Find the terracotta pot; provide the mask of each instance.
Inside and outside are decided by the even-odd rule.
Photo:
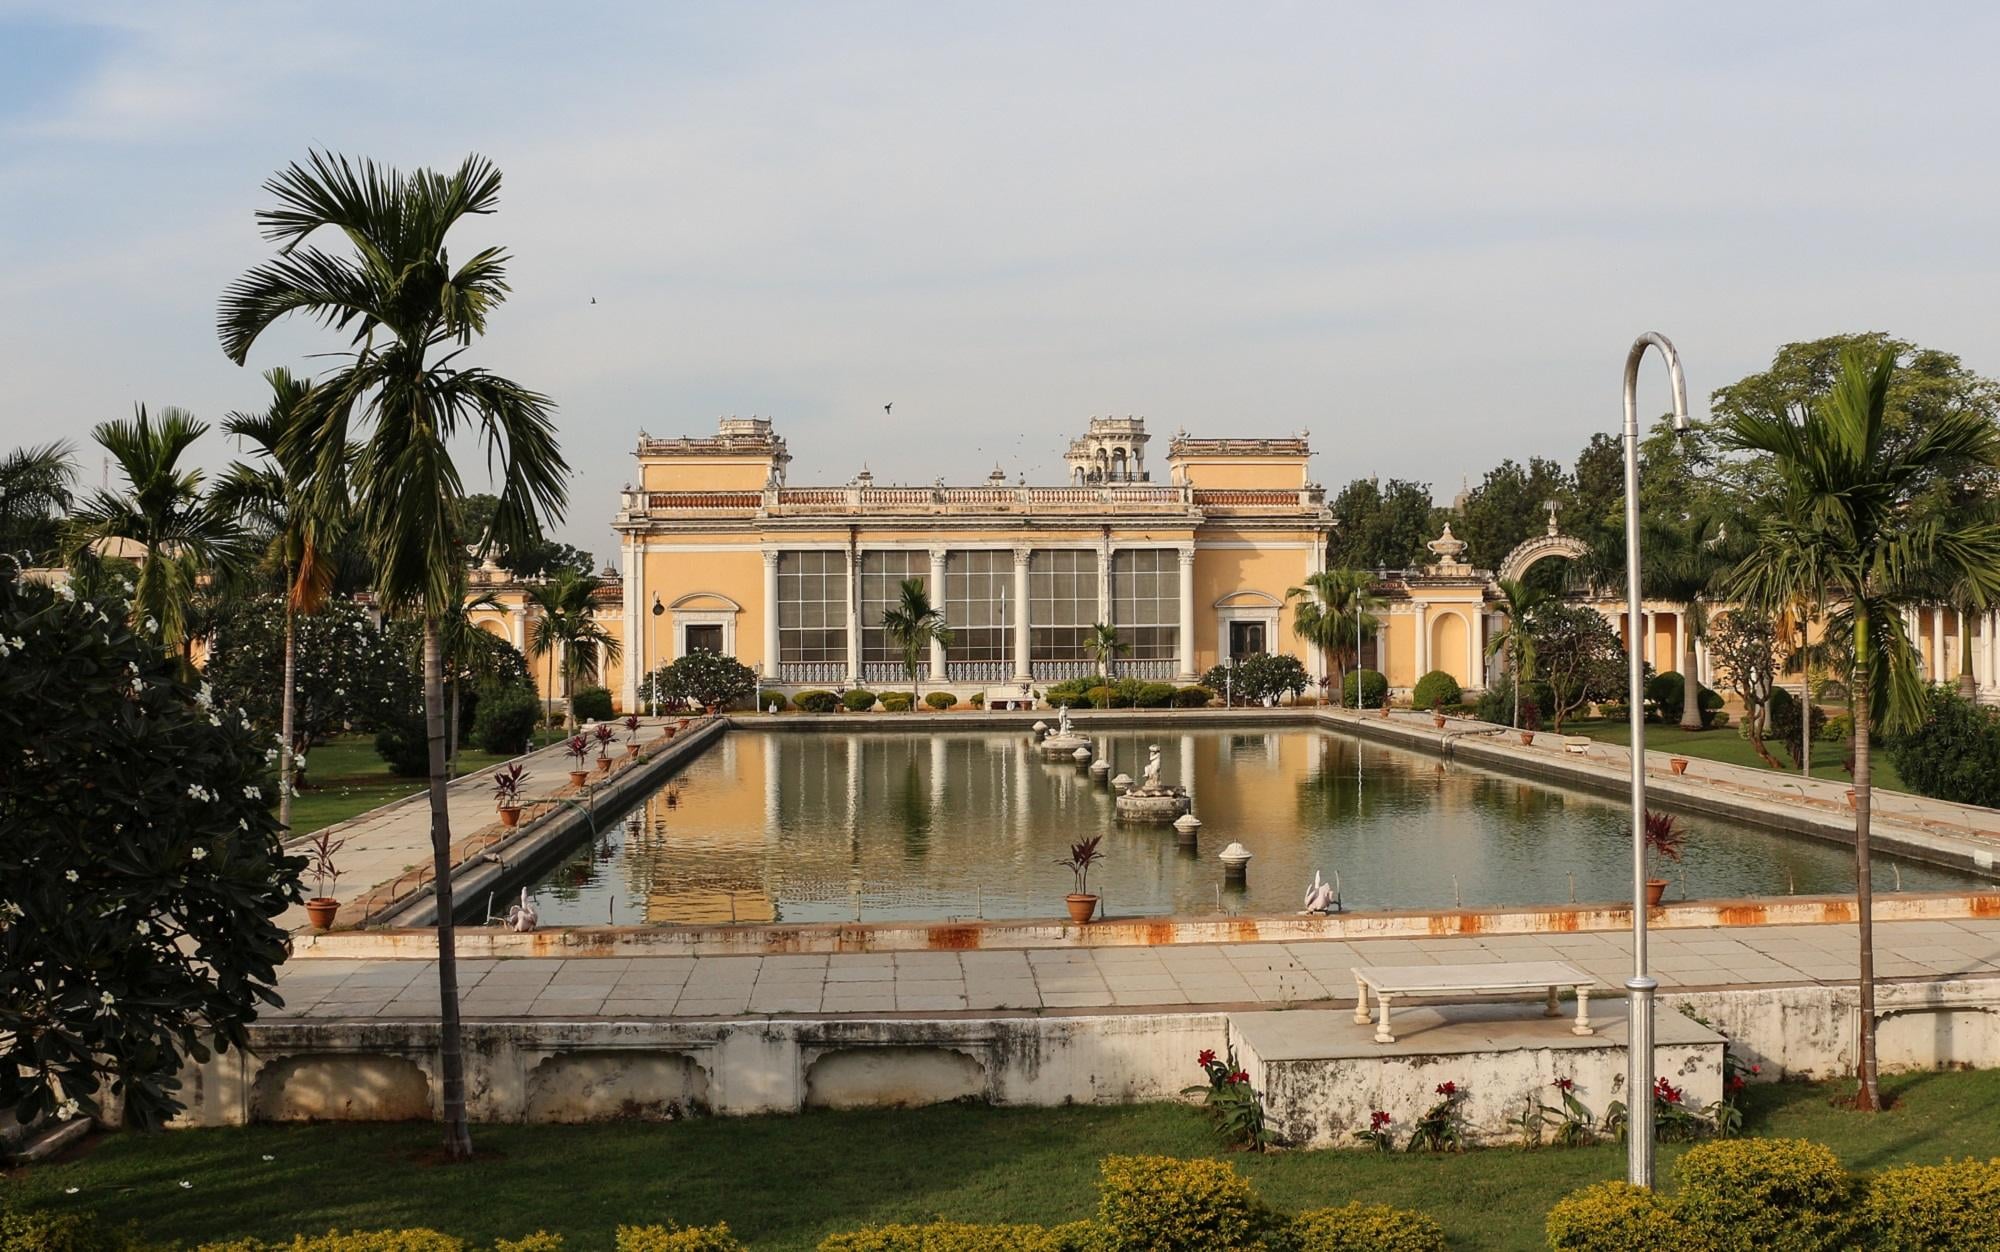
[[[306,908],[310,922],[314,929],[321,931],[329,930],[333,924],[340,905],[338,900],[333,898],[319,897],[307,900]]]
[[[1446,724],[1447,718],[1442,714],[1433,714],[1434,727],[1442,729]]]
[[[690,723],[691,719],[684,716],[678,719],[676,725],[676,729],[686,729]]]
[[[639,744],[635,743],[626,744],[628,757],[635,758],[639,756],[641,748]]]
[[[1098,899],[1097,895],[1072,893],[1066,896],[1066,904],[1072,922],[1082,924],[1090,921],[1097,907]]]
[[[1386,702],[1380,708],[1380,717],[1386,719],[1391,715],[1391,708]]]
[[[709,704],[705,706],[705,714],[712,716],[717,713],[719,707],[714,704]]]
[[[675,736],[677,728],[672,725],[667,725],[662,727],[662,735],[664,739],[670,740]]]
[[[1519,736],[1519,741],[1522,746],[1532,746],[1535,732],[1526,730],[1522,730],[1518,732]]]
[[[1648,879],[1646,885],[1647,904],[1650,909],[1660,907],[1664,892],[1668,885],[1668,880],[1658,879]]]
[[[503,806],[497,809],[502,826],[508,828],[518,827],[522,809],[518,806]]]
[[[1674,775],[1684,774],[1689,764],[1689,759],[1682,757],[1671,757],[1669,762],[1671,771]]]
[[[572,787],[581,788],[587,785],[590,775],[588,770],[575,769],[568,772]]]
[[[1849,787],[1845,794],[1847,806],[1851,810],[1855,810],[1857,802],[1855,789]]]
[[[596,772],[600,774],[608,774],[612,764],[612,759],[608,756],[601,756],[597,759],[596,768]]]

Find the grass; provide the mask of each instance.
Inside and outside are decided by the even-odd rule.
[[[295,795],[293,806],[293,834],[305,834],[424,790],[425,779],[396,777],[390,771],[387,763],[376,753],[372,736],[346,735],[318,743],[308,751],[308,788]],[[461,745],[457,773],[461,776],[513,758],[481,751]],[[535,745],[543,746],[561,739],[559,730],[538,731]]]
[[[578,1252],[609,1248],[618,1223],[727,1221],[754,1249],[809,1250],[826,1234],[875,1222],[934,1219],[1058,1222],[1091,1215],[1097,1160],[1107,1154],[1224,1155],[1207,1123],[1191,1107],[1160,1105],[1007,1110],[977,1106],[578,1126],[482,1126],[473,1136],[485,1159],[461,1168],[431,1164],[436,1128],[417,1124],[273,1126],[102,1137],[71,1161],[19,1171],[8,1187],[26,1205],[95,1212],[160,1240],[195,1241],[345,1229],[430,1225],[481,1243],[543,1229],[561,1232]],[[1583,1149],[1490,1149],[1453,1157],[1336,1150],[1231,1156],[1263,1198],[1285,1211],[1363,1198],[1428,1211],[1444,1224],[1455,1249],[1541,1249],[1544,1213],[1567,1190],[1623,1174],[1624,1148],[1608,1144]],[[1834,1107],[1852,1083],[1759,1085],[1748,1093],[1747,1128],[1754,1135],[1803,1137],[1828,1144],[1853,1171],[2000,1154],[2000,1071],[1908,1074],[1884,1081],[1896,1106],[1879,1116]],[[1682,1147],[1662,1145],[1659,1176],[1666,1181]]]
[[[1676,725],[1649,724],[1646,729],[1646,744],[1649,751],[1663,751],[1745,767],[1769,770],[1769,766],[1757,756],[1751,744],[1732,726],[1701,731],[1684,731]],[[1629,726],[1623,721],[1593,719],[1566,721],[1564,733],[1584,735],[1606,744],[1629,745]],[[1843,766],[1843,747],[1838,743],[1815,743],[1813,778],[1852,782]],[[1907,790],[1891,761],[1878,742],[1871,762],[1875,786],[1891,790]],[[1790,759],[1783,747],[1767,741],[1767,746],[1781,762]],[[1782,771],[1796,778],[1796,767]]]

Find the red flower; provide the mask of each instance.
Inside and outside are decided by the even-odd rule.
[[[1447,1081],[1435,1087],[1435,1093],[1443,1096],[1450,1097],[1456,1095],[1458,1090],[1454,1081]]]
[[[1198,1054],[1198,1064],[1205,1068],[1213,1064],[1216,1059],[1216,1053],[1211,1049],[1205,1049]]]
[[[1741,1092],[1747,1085],[1746,1081],[1739,1073],[1731,1076],[1729,1085],[1729,1089],[1733,1092]]]
[[[1553,1085],[1565,1093],[1574,1091],[1574,1079],[1565,1077],[1556,1079]]]
[[[1229,1082],[1233,1083],[1246,1084],[1250,1082],[1250,1077],[1246,1071],[1239,1070],[1229,1076]]]
[[[1761,1074],[1761,1066],[1758,1064],[1752,1064],[1749,1068],[1749,1072],[1754,1075]]]
[[[1667,1078],[1661,1077],[1656,1080],[1654,1093],[1657,1099],[1670,1104],[1681,1104],[1683,1097],[1683,1091],[1671,1085]]]
[[[1370,1124],[1371,1131],[1380,1131],[1391,1123],[1392,1119],[1385,1111],[1377,1110],[1371,1113]]]

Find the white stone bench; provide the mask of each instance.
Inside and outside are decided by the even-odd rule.
[[[1564,749],[1568,753],[1581,755],[1586,754],[1593,740],[1585,736],[1565,736],[1562,741]]]
[[[990,710],[1021,709],[1032,709],[1036,701],[1032,693],[1023,693],[1018,685],[988,688],[985,693],[984,707]]]
[[[1365,1025],[1370,1021],[1369,992],[1374,991],[1380,1010],[1374,1040],[1386,1044],[1396,1042],[1390,1028],[1391,999],[1396,995],[1435,995],[1449,993],[1485,993],[1545,990],[1547,996],[1545,1016],[1559,1017],[1558,994],[1563,987],[1575,988],[1578,1012],[1571,1033],[1582,1036],[1594,1034],[1588,1018],[1588,997],[1595,980],[1573,966],[1560,962],[1502,962],[1493,964],[1355,967],[1358,1001],[1353,1021]]]

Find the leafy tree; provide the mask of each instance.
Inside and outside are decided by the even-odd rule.
[[[1905,784],[1924,795],[1958,803],[1994,807],[2000,804],[2000,713],[1968,700],[1946,686],[1934,685],[1926,691],[1926,704],[1922,718],[1888,737],[1887,750]]]
[[[71,506],[75,467],[71,449],[67,443],[59,442],[13,449],[0,459],[0,552],[17,565],[29,566],[49,563],[59,553],[63,518]]]
[[[1524,619],[1533,641],[1538,677],[1549,693],[1553,730],[1560,734],[1564,720],[1594,701],[1614,700],[1624,693],[1626,653],[1613,629],[1597,611],[1550,599],[1535,607]]]
[[[921,693],[919,674],[920,664],[933,642],[948,647],[954,637],[942,611],[931,604],[922,579],[909,578],[900,581],[898,602],[883,612],[881,624],[886,636],[897,645],[902,654],[906,676],[912,681],[912,709]]]
[[[1267,697],[1275,698],[1288,692],[1296,699],[1309,685],[1305,667],[1298,659],[1288,654],[1257,653],[1214,667],[1204,675],[1201,685],[1218,694],[1228,691],[1236,700],[1259,704]]]
[[[596,576],[563,570],[549,581],[527,587],[527,600],[539,614],[529,622],[528,641],[530,656],[548,657],[553,695],[558,655],[561,659],[561,686],[565,699],[580,681],[597,672],[600,653],[605,661],[616,662],[623,651],[619,641],[595,618],[594,599],[606,584]],[[574,723],[573,710],[569,720]]]
[[[280,743],[280,824],[289,829],[293,790],[297,779],[291,756],[299,749],[294,722],[294,689],[296,681],[296,615],[316,612],[327,604],[335,567],[325,556],[347,522],[348,504],[344,488],[308,495],[303,486],[310,467],[303,463],[294,440],[289,460],[283,452],[293,426],[310,418],[306,405],[311,385],[280,367],[264,374],[273,396],[267,410],[256,414],[231,413],[224,421],[223,432],[254,441],[265,465],[235,464],[213,490],[213,504],[228,513],[256,518],[270,533],[266,559],[283,574],[283,640],[278,727]]]
[[[1742,525],[1732,537],[1727,519],[1713,501],[1675,514],[1663,510],[1642,516],[1642,588],[1648,596],[1682,605],[1686,618],[1681,656],[1676,661],[1686,689],[1681,700],[1679,724],[1682,730],[1699,730],[1702,725],[1698,706],[1696,646],[1707,634],[1707,598],[1741,554]]]
[[[1760,758],[1774,770],[1781,765],[1763,742],[1768,728],[1768,707],[1774,686],[1777,667],[1783,655],[1773,617],[1748,606],[1740,606],[1712,621],[1707,638],[1708,650],[1715,673],[1735,693],[1744,706],[1743,731]]]
[[[300,898],[300,859],[285,857],[265,797],[272,785],[266,742],[239,710],[215,703],[207,686],[192,687],[176,662],[131,629],[124,601],[90,602],[67,587],[51,588],[0,574],[0,758],[7,762],[0,792],[0,1108],[21,1119],[100,1111],[104,1085],[123,1098],[126,1121],[154,1127],[180,1109],[178,1071],[184,1058],[206,1062],[211,1050],[246,1047],[246,1028],[263,1004],[280,1004],[274,985],[288,937],[273,919]]]
[[[440,1067],[446,1152],[455,1160],[470,1156],[456,972],[439,620],[458,597],[465,555],[452,534],[465,493],[449,444],[461,432],[477,433],[499,481],[492,536],[504,546],[524,541],[564,508],[566,466],[556,446],[550,401],[532,390],[461,359],[508,293],[503,249],[486,247],[454,269],[445,238],[461,219],[495,211],[502,178],[490,162],[471,155],[450,175],[424,169],[411,175],[318,152],[265,183],[278,206],[258,213],[264,234],[280,254],[244,274],[224,292],[218,325],[224,353],[241,365],[263,331],[295,311],[349,336],[350,352],[312,391],[312,416],[289,441],[310,470],[310,490],[329,497],[351,483],[358,536],[375,569],[376,593],[386,612],[416,614],[422,625],[441,1009]],[[325,227],[339,233],[349,250],[330,252],[309,241]],[[357,429],[367,432],[350,455],[350,438]]]
[[[291,747],[297,754],[308,754],[316,743],[345,729],[373,731],[387,719],[413,711],[416,674],[407,656],[390,642],[360,606],[350,601],[331,601],[314,613],[295,615],[280,597],[257,597],[236,602],[217,624],[203,672],[223,701],[244,708],[252,721],[268,732],[278,733],[290,703]],[[270,678],[288,658],[295,660],[290,699]]]
[[[1727,415],[1720,434],[1726,446],[1762,456],[1773,491],[1752,552],[1735,571],[1731,588],[1741,600],[1771,614],[1798,603],[1826,610],[1826,633],[1848,641],[1854,660],[1849,692],[1854,738],[1855,841],[1860,978],[1859,1108],[1879,1110],[1875,1033],[1870,822],[1872,809],[1871,733],[1878,714],[1891,733],[1910,727],[1925,710],[1924,689],[1914,642],[1905,634],[1899,608],[1938,585],[1964,584],[1987,598],[2000,591],[2000,527],[1985,519],[1960,521],[1922,503],[1937,484],[2000,469],[2000,434],[1987,414],[1969,406],[1930,414],[1912,430],[1898,432],[1891,421],[1898,353],[1886,347],[1844,356],[1830,388],[1802,413],[1778,403],[1740,406]]]
[[[1536,456],[1524,467],[1509,458],[1487,473],[1481,483],[1468,493],[1463,511],[1465,533],[1459,536],[1468,542],[1466,559],[1476,566],[1494,569],[1513,548],[1533,535],[1544,533],[1547,523],[1546,501],[1563,502],[1574,494],[1570,477],[1559,462]]]
[[[662,699],[671,705],[726,708],[740,701],[756,689],[757,677],[755,672],[732,657],[703,651],[689,653],[662,667],[646,679],[649,684],[657,680]]]
[[[1506,658],[1509,686],[1513,692],[1511,725],[1521,726],[1520,700],[1521,688],[1535,680],[1537,663],[1536,642],[1529,623],[1535,611],[1551,600],[1547,593],[1516,580],[1501,578],[1494,583],[1500,597],[1493,607],[1502,619],[1502,626],[1488,639],[1487,656],[1502,655]]]
[[[1424,544],[1438,532],[1432,524],[1433,499],[1430,485],[1394,478],[1383,484],[1369,478],[1354,480],[1337,495],[1331,505],[1335,525],[1328,545],[1328,565],[1337,568],[1378,569],[1401,569],[1425,558]]]
[[[228,513],[202,497],[203,472],[182,465],[182,457],[209,428],[180,409],[166,408],[156,422],[141,404],[133,420],[101,423],[92,434],[117,463],[127,485],[123,491],[96,490],[80,504],[72,520],[71,551],[98,540],[123,539],[140,545],[139,570],[132,610],[144,622],[151,621],[163,645],[188,663],[189,649],[200,633],[190,628],[190,611],[202,573],[236,564],[242,555],[242,532]]]
[[[521,579],[550,578],[565,570],[581,575],[593,574],[595,568],[592,554],[568,544],[549,540],[537,530],[533,536],[499,549],[493,553],[495,564]],[[460,546],[470,549],[484,548],[490,538],[493,519],[499,503],[498,498],[488,493],[474,493],[465,497],[461,504],[457,535]]]
[[[1115,675],[1116,659],[1131,652],[1131,645],[1119,638],[1115,626],[1101,622],[1093,625],[1090,634],[1085,641],[1085,651],[1106,675]]]
[[[1385,602],[1373,592],[1373,577],[1365,570],[1346,568],[1324,570],[1310,575],[1303,586],[1287,589],[1287,601],[1296,601],[1293,612],[1293,634],[1316,649],[1335,667],[1335,677],[1345,702],[1345,674],[1357,662],[1359,645],[1375,636],[1381,621],[1373,612]]]

